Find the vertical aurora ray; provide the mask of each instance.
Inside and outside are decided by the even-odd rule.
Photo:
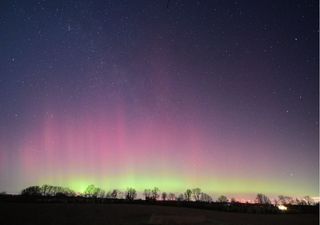
[[[18,160],[20,176],[29,178],[29,184],[41,184],[46,183],[67,186],[81,192],[88,185],[92,183],[106,189],[134,187],[141,191],[145,188],[159,187],[163,191],[183,192],[185,188],[199,187],[210,193],[221,193],[250,195],[260,191],[268,194],[275,195],[283,192],[296,195],[303,195],[307,191],[313,195],[312,186],[302,184],[293,180],[285,182],[275,177],[278,168],[263,167],[264,163],[247,160],[239,154],[239,142],[234,146],[224,146],[217,141],[203,134],[201,129],[194,126],[185,127],[178,123],[162,123],[166,120],[153,120],[151,124],[139,121],[129,125],[124,113],[116,109],[115,112],[100,118],[83,117],[80,119],[63,115],[62,117],[50,116],[42,123],[42,127],[29,132],[23,140],[19,149]],[[258,159],[259,154],[249,156]],[[261,148],[260,144],[256,144],[256,149]],[[256,170],[249,172],[253,165]],[[265,158],[272,157],[265,154]],[[278,165],[273,161],[274,166]]]

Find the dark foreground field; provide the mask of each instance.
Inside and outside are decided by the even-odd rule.
[[[225,212],[197,209],[183,208],[164,206],[142,205],[118,204],[81,204],[71,203],[67,204],[59,203],[0,203],[0,224],[7,225],[15,224],[24,225],[54,225],[67,225],[75,224],[79,225],[98,224],[122,225],[131,224],[140,224],[144,225],[149,224],[197,224],[205,225],[209,224],[216,225],[315,225],[319,223],[318,215],[314,214],[250,214]]]

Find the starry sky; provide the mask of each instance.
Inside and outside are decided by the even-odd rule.
[[[238,196],[246,196],[260,192],[270,195],[319,196],[319,170],[319,108],[318,1],[274,1],[170,0],[167,6],[167,0],[129,0],[105,1],[73,0],[41,1],[5,0],[0,4],[0,191],[16,193],[26,186],[48,184],[66,186],[82,192],[88,184],[94,184],[105,189],[134,187],[139,191],[156,186],[163,191],[181,192],[188,188],[198,187],[207,192]]]

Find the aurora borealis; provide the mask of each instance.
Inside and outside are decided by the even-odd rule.
[[[273,196],[280,194],[295,196],[319,196],[319,127],[318,14],[318,1],[220,1],[206,0],[192,1],[170,0],[168,9],[166,0],[72,1],[31,1],[13,0],[0,2],[0,190],[15,194],[28,185],[54,184],[69,187],[82,192],[88,184],[93,184],[105,189],[134,187],[139,191],[157,186],[164,191],[182,192],[187,188],[198,187],[209,193],[222,193],[235,196],[250,196],[260,192]]]

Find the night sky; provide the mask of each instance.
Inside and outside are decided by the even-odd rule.
[[[254,195],[259,192],[272,196],[280,194],[295,196],[318,196],[319,136],[319,108],[318,1],[228,1],[202,0],[196,1],[170,0],[167,8],[167,0],[65,1],[44,1],[3,0],[0,4],[0,191],[16,193],[26,186],[48,184],[66,186],[82,192],[88,184],[94,184],[105,189],[134,187],[139,191],[156,186],[162,191],[182,192],[188,188],[198,187],[211,194],[223,194],[243,197]]]

